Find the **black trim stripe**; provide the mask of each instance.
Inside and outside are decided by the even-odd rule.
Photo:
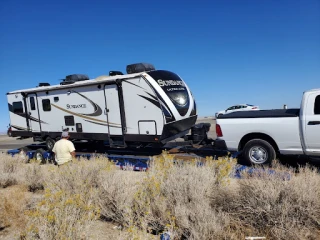
[[[89,120],[84,120],[87,122],[89,122],[97,125],[108,126],[116,128],[121,128],[121,126],[115,126],[111,124],[101,123],[94,122]]]
[[[81,115],[92,116],[100,116],[102,114],[102,110],[99,105],[95,103],[90,99],[82,94],[76,91],[73,90],[71,91],[79,95],[88,101],[89,101],[89,103],[93,106],[94,110],[94,112],[89,114],[83,114]]]
[[[146,90],[144,88],[138,85],[127,80],[123,80],[123,82],[125,82],[129,84],[133,85],[144,90]]]
[[[11,127],[16,129],[19,130],[29,130],[26,128],[14,125],[10,125]]]
[[[163,108],[162,110],[166,118],[167,123],[170,122],[172,122],[176,120],[172,112],[167,104],[163,99],[161,96],[151,84],[149,82],[149,85],[156,95],[159,100],[160,103]],[[167,116],[165,113],[166,110],[170,116]]]
[[[57,108],[62,111],[66,112],[75,116],[76,116],[86,119],[93,121],[99,122],[102,123],[106,123],[108,124],[108,122],[107,121],[94,118],[86,116],[85,116],[82,114],[76,113],[65,109],[54,104],[51,104],[52,106]],[[110,124],[116,125],[120,125],[122,124],[113,123],[109,123]]]
[[[26,118],[26,113],[15,113],[13,112],[13,108],[12,104],[9,104],[8,102],[9,111],[14,114],[20,116],[24,118]],[[28,119],[29,119],[36,122],[40,123],[49,124],[39,119],[29,116],[28,115]]]
[[[150,102],[156,106],[161,109],[160,103],[157,101],[153,99],[149,98],[145,96],[139,95],[139,94],[137,95],[145,99]]]

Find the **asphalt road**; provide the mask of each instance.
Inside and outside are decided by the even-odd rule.
[[[24,139],[15,138],[9,137],[6,135],[0,135],[0,152],[4,152],[11,149],[15,149],[23,147],[34,143],[32,138]],[[216,138],[215,127],[215,120],[211,117],[207,117],[209,118],[199,118],[197,121],[197,123],[210,123],[211,125],[210,132],[209,130],[208,137],[215,139]]]

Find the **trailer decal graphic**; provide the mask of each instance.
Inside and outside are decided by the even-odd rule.
[[[122,81],[125,82],[129,84],[133,85],[144,90],[146,90],[144,88],[136,84],[126,80]]]
[[[84,120],[87,122],[89,122],[95,124],[104,126],[108,126],[117,128],[121,128],[121,126],[116,126],[111,123],[109,124],[102,123],[98,123],[88,120]],[[118,125],[120,124],[115,124]]]
[[[102,114],[102,110],[99,105],[95,103],[90,99],[82,94],[76,91],[73,90],[71,91],[79,95],[88,101],[89,101],[89,102],[93,107],[94,108],[94,112],[89,114],[83,114],[81,115],[92,116],[100,116]],[[83,105],[84,105],[85,108],[85,104],[80,104]]]
[[[14,114],[20,116],[24,118],[26,118],[26,113],[15,113],[13,112],[13,108],[11,104],[7,104],[9,105],[9,111]],[[39,119],[33,117],[29,115],[28,118],[29,119],[33,121],[45,124],[49,124]]]
[[[18,130],[27,130],[29,129],[25,128],[19,126],[13,125],[9,125],[12,127]]]
[[[137,95],[145,99],[150,102],[156,106],[161,109],[160,103],[157,101],[153,99],[149,98],[145,96],[139,95],[139,94]]]
[[[166,117],[166,121],[169,122],[175,121],[175,118],[173,114],[167,104],[166,101],[165,102],[159,93],[158,93],[152,85],[150,85],[150,86],[158,98],[158,99],[160,103],[163,108],[164,109],[162,109],[165,116]]]
[[[82,114],[76,113],[65,109],[54,104],[50,104],[54,107],[58,108],[60,110],[73,115],[80,117],[84,119],[87,119],[93,121],[104,123],[108,124],[108,123],[108,122],[103,120],[97,119],[91,117],[85,116]],[[121,124],[114,123],[109,123],[109,124],[119,125]]]
[[[172,117],[172,114],[169,110],[169,109],[165,103],[161,100],[163,98],[159,98],[160,105],[165,109],[163,110],[167,112],[165,112],[166,117],[168,114],[168,117]],[[146,93],[157,101],[158,101],[157,97],[152,95],[153,94],[151,94],[147,92]]]

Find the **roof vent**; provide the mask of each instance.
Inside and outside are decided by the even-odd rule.
[[[152,64],[146,63],[135,63],[137,64],[133,64],[127,65],[126,70],[128,74],[135,73],[150,71],[155,70],[154,66]]]
[[[38,87],[50,86],[50,84],[48,83],[39,83],[39,86]]]
[[[109,71],[109,76],[123,75],[124,74],[120,71]]]
[[[72,75],[67,75],[65,79],[63,79],[63,81],[59,84],[62,85],[72,84],[76,82],[81,81],[89,80],[89,79],[88,75],[82,74],[70,74]]]

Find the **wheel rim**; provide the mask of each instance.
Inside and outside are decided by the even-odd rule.
[[[259,164],[266,162],[268,158],[268,154],[266,149],[260,146],[254,146],[256,147],[252,147],[249,151],[249,155],[251,162]]]
[[[42,154],[41,153],[37,153],[36,156],[36,160],[38,161],[42,161]]]
[[[50,149],[53,149],[54,145],[52,141],[48,141],[47,143],[47,147]]]

